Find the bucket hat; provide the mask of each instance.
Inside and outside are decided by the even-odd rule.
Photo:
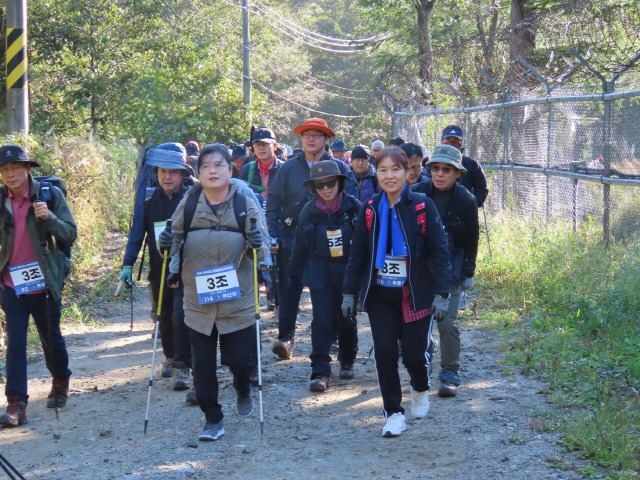
[[[34,167],[39,167],[40,165],[36,162],[29,159],[27,150],[23,147],[19,145],[5,145],[0,148],[0,165],[13,162],[20,163],[26,163]]]
[[[443,163],[453,165],[457,169],[463,172],[466,172],[466,168],[462,164],[462,155],[459,149],[450,145],[438,145],[434,150],[429,160],[425,165],[430,165],[434,163]]]
[[[320,180],[331,177],[340,177],[347,179],[348,177],[340,172],[339,168],[336,162],[329,160],[325,160],[314,163],[311,167],[310,178],[303,182],[303,186],[311,186],[314,181]]]
[[[313,129],[321,131],[326,134],[328,138],[335,137],[335,133],[329,128],[327,122],[320,118],[309,118],[303,122],[303,124],[297,126],[293,129],[296,134],[301,135],[304,131]]]

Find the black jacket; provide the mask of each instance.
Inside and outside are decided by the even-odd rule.
[[[488,195],[488,191],[486,179],[481,165],[475,160],[466,156],[462,156],[462,164],[467,171],[456,181],[464,186],[467,190],[473,194],[476,200],[478,208],[482,207]],[[429,178],[431,177],[430,166],[426,166],[425,169]]]
[[[476,261],[478,249],[479,235],[478,209],[476,199],[469,191],[457,182],[453,188],[452,201],[446,204],[444,209],[438,212],[447,232],[448,246],[452,268],[452,280],[454,285],[458,285],[463,282],[466,277],[473,277],[475,273]],[[412,185],[414,191],[426,194],[429,198],[433,197],[436,190],[431,179]]]
[[[396,206],[407,247],[409,262],[407,274],[411,298],[411,305],[414,311],[431,307],[435,294],[449,293],[451,287],[451,269],[447,247],[447,240],[440,218],[433,202],[426,195],[414,192],[410,188],[406,188]],[[357,295],[363,275],[367,275],[365,294],[363,300],[363,307],[367,306],[372,286],[375,282],[376,271],[375,260],[378,242],[379,221],[377,209],[383,193],[381,192],[364,204],[357,221],[347,266],[343,290],[345,294]],[[426,215],[426,234],[422,234],[418,229],[416,209],[423,202]],[[370,233],[367,224],[367,214],[372,217]]]
[[[357,199],[343,192],[343,197],[338,211],[334,215],[329,215],[321,211],[315,204],[315,197],[308,202],[302,210],[297,227],[295,240],[291,258],[288,268],[288,275],[300,277],[303,284],[314,289],[323,289],[327,282],[342,284],[355,224],[357,217],[362,205]],[[342,255],[333,257],[331,255],[327,231],[339,231],[341,241]]]
[[[310,178],[310,169],[303,152],[289,159],[280,167],[276,176],[271,184],[267,199],[266,214],[269,233],[271,237],[280,239],[285,248],[292,248],[295,232],[295,227],[286,226],[280,218],[281,213],[287,209],[299,205],[296,215],[296,219],[304,204],[311,198],[311,194],[302,182]],[[345,192],[353,196],[357,196],[357,188],[355,178],[350,167],[326,153],[320,160],[331,160],[337,163],[342,174],[348,177]]]
[[[125,251],[123,266],[133,266],[137,258],[139,251],[142,246],[145,234],[148,240],[147,241],[149,254],[149,264],[150,268],[149,279],[155,278],[159,277],[162,264],[162,257],[158,251],[155,238],[154,223],[170,219],[188,188],[183,186],[170,199],[160,187],[156,187],[148,194],[148,198],[145,200],[143,218],[134,218]],[[142,230],[138,223],[138,222],[142,223]]]

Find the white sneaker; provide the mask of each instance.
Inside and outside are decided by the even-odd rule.
[[[429,410],[429,400],[428,395],[429,391],[427,390],[423,392],[418,392],[411,388],[411,412],[413,417],[418,418],[422,418],[426,416]]]
[[[382,433],[383,437],[396,437],[400,435],[403,431],[406,431],[406,425],[405,418],[403,414],[398,412],[387,418],[387,422],[383,428]]]

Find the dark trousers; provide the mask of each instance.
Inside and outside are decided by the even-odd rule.
[[[280,340],[292,339],[295,334],[296,321],[300,299],[302,291],[302,285],[298,288],[294,289],[289,288],[286,275],[288,266],[288,261],[292,253],[291,249],[280,247],[277,254],[277,260],[279,272],[279,285],[278,298],[279,312],[278,327],[279,331],[278,338]]]
[[[169,288],[165,281],[164,286],[161,313],[158,317],[157,311],[160,287],[160,283],[161,271],[157,272],[153,271],[149,275],[149,288],[151,303],[151,318],[155,321],[159,321],[159,329],[163,351],[166,358],[174,358],[175,356],[173,337],[173,304],[174,296],[173,289]]]
[[[189,330],[193,351],[193,372],[196,395],[200,408],[205,414],[206,422],[215,424],[223,419],[222,408],[218,401],[217,360],[217,350],[218,332],[215,324],[211,335],[205,335],[189,328]],[[250,374],[257,361],[254,352],[255,325],[220,336],[221,364],[229,367],[234,379],[233,384],[238,395],[244,397],[250,394]]]
[[[70,376],[72,372],[68,369],[68,356],[65,341],[60,330],[61,305],[60,301],[55,301],[50,294],[47,302],[45,293],[16,296],[14,288],[5,287],[0,294],[0,305],[5,314],[7,339],[6,366],[7,379],[5,391],[6,396],[17,398],[23,402],[28,403],[27,384],[27,355],[26,351],[29,316],[32,316],[39,335],[47,367],[53,377],[63,378]]]
[[[322,290],[310,289],[313,313],[311,328],[312,350],[310,356],[312,368],[312,377],[317,374],[331,376],[331,365],[330,348],[335,336],[335,327],[337,327],[339,350],[338,361],[353,363],[357,352],[357,326],[354,319],[348,319],[343,316],[341,311],[342,293],[342,286],[328,281]]]
[[[404,322],[402,311],[402,289],[375,286],[371,292],[367,312],[369,317],[374,346],[374,353],[379,383],[383,400],[384,413],[386,417],[398,412],[405,413],[401,405],[402,395],[398,366],[399,350],[397,340],[401,341],[403,363],[410,377],[410,383],[414,390],[421,392],[429,389],[430,356],[427,352],[431,339],[431,316],[409,323]]]
[[[180,287],[174,289],[170,289],[173,293],[173,311],[172,318],[173,344],[175,356],[174,359],[174,365],[179,368],[192,368],[191,349],[191,344],[189,336],[189,329],[184,322],[183,298],[184,290],[181,282]]]

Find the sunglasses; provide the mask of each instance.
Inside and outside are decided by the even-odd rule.
[[[315,189],[317,190],[321,190],[326,187],[327,188],[332,188],[336,185],[337,181],[337,179],[333,179],[325,182],[314,182],[313,184]]]

